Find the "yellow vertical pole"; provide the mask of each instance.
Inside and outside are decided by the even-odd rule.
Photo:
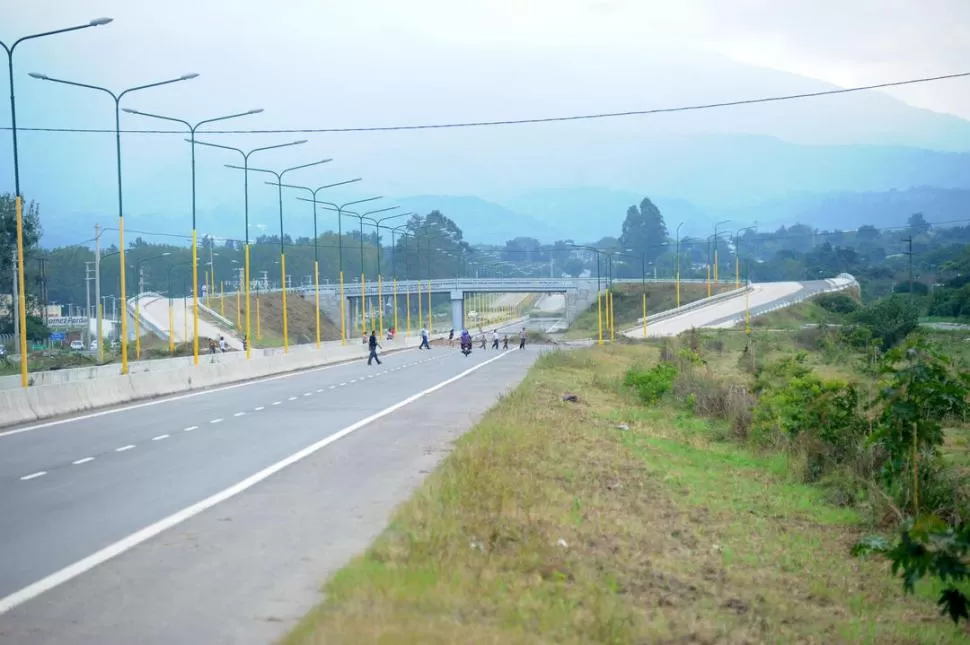
[[[174,354],[175,350],[174,333],[174,301],[169,297],[169,305],[168,309],[169,319],[168,331],[169,339],[169,349],[171,354]]]
[[[393,280],[393,297],[394,319],[394,329],[396,334],[398,330],[398,312],[397,289],[397,282],[396,277]]]
[[[750,325],[749,302],[749,290],[745,290],[745,333],[750,335],[751,331]]]
[[[281,263],[281,270],[282,280],[281,284],[282,288],[282,313],[284,353],[288,353],[288,323],[287,300],[285,261],[285,254],[281,251],[280,257]]]
[[[736,289],[740,289],[740,282],[739,263],[739,259],[737,255],[736,256]]]
[[[220,285],[220,315],[225,316],[225,307],[224,286],[224,282],[220,282],[219,287]]]
[[[237,329],[242,330],[241,317],[241,295],[240,290],[241,289],[237,288],[236,295],[236,325]]]
[[[259,295],[258,290],[255,298],[256,306],[256,320],[257,330],[256,334],[257,336],[257,340],[261,340],[261,323],[260,308]]]
[[[321,337],[320,332],[320,310],[319,287],[319,272],[318,261],[314,260],[314,267],[315,293],[315,314],[316,336],[316,348],[319,349]]]
[[[366,310],[365,287],[365,275],[362,269],[361,278],[361,331],[364,336],[367,332],[366,327]]]
[[[183,297],[183,314],[184,332],[184,336],[187,342],[188,338],[188,314],[187,301],[188,303],[187,297]]]
[[[136,296],[135,311],[135,319],[136,353],[136,360],[140,360],[140,294]]]
[[[384,333],[384,324],[383,315],[384,309],[382,285],[382,278],[381,273],[378,273],[378,296],[377,303],[378,309],[379,331],[380,335]]]
[[[427,287],[428,303],[427,309],[428,317],[428,326],[429,338],[433,330],[432,329],[433,322],[432,315],[432,300],[431,281],[429,278]]]
[[[614,297],[612,290],[608,290],[609,306],[609,315],[610,337],[611,341],[615,339],[615,320]]]
[[[711,267],[709,262],[707,268],[707,297],[711,297],[712,293],[711,274]]]
[[[193,228],[192,235],[192,269],[193,291],[193,305],[192,309],[193,323],[193,364],[198,366],[199,360],[199,346],[198,323],[198,283],[197,242],[197,233],[195,228]]]
[[[245,328],[246,346],[246,356],[247,360],[251,358],[251,353],[252,339],[250,326],[251,322],[250,308],[251,304],[250,293],[250,251],[248,242],[245,246],[245,263],[244,267],[245,271],[245,306],[246,324]]]
[[[17,239],[18,285],[18,301],[20,328],[19,343],[21,375],[21,387],[28,387],[27,325],[26,320],[25,278],[24,255],[22,197],[18,194],[15,198],[15,208]],[[124,287],[122,281],[122,292]]]
[[[714,281],[715,283],[719,282],[718,253],[716,247],[714,253],[714,265],[713,269],[714,273]]]
[[[119,216],[119,236],[120,288],[122,297],[121,333],[121,343],[122,365],[121,372],[123,376],[128,373],[127,336],[127,303],[126,280],[125,246],[124,239],[124,221],[122,216]]]
[[[344,285],[344,275],[342,269],[339,272],[340,300],[340,308],[339,306],[341,322],[341,340],[342,344],[346,344],[347,339],[346,320],[345,306]]]
[[[597,309],[598,331],[598,344],[601,345],[603,344],[603,335],[602,302],[602,292],[598,288],[597,297]]]
[[[411,336],[411,315],[410,294],[411,286],[412,285],[408,284],[406,295],[406,314],[407,336]]]
[[[423,326],[423,304],[421,292],[421,282],[419,279],[417,282],[417,289],[418,311],[418,324]]]
[[[681,301],[680,278],[680,270],[679,265],[677,269],[676,280],[676,307],[681,307]]]
[[[98,323],[99,337],[98,345],[99,349],[99,361],[104,362],[104,342],[103,325],[102,323],[104,314],[103,309],[103,303],[99,302],[98,307],[99,325]]]
[[[643,298],[643,335],[645,339],[647,336],[647,295],[644,291]]]

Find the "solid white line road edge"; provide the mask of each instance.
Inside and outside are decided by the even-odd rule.
[[[249,386],[260,383],[278,380],[356,364],[358,363],[358,357],[312,368],[300,369],[276,375],[257,378],[238,383],[206,389],[189,393],[164,397],[149,401],[131,404],[99,411],[36,424],[4,431],[0,431],[0,439],[40,429],[89,419],[145,407],[163,404]],[[394,351],[396,355],[417,351],[413,348],[406,348]]]
[[[0,615],[88,571],[210,508],[239,494],[344,437],[434,392],[439,390],[508,355],[503,352],[431,387],[410,396],[378,412],[348,426],[221,491],[203,500],[183,509],[120,540],[5,597],[0,599]]]

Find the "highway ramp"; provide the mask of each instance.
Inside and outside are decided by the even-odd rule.
[[[382,531],[392,507],[404,500],[449,449],[450,442],[523,377],[538,351],[476,352],[466,358],[455,349],[439,347],[429,351],[410,350],[388,355],[380,367],[358,361],[94,414],[0,436],[0,550],[0,643],[37,644],[269,643],[280,636],[319,599],[319,584]]]

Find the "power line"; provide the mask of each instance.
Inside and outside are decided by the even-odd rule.
[[[302,134],[325,133],[353,133],[445,129],[503,126],[591,120],[717,109],[731,107],[805,99],[919,84],[970,77],[970,72],[957,73],[845,88],[803,93],[672,107],[576,115],[499,120],[407,125],[335,128],[207,130],[205,134]],[[114,134],[114,129],[56,128],[19,127],[17,131]],[[183,130],[146,129],[142,130],[121,130],[128,134],[174,134],[185,135]],[[0,129],[11,130],[10,125]]]

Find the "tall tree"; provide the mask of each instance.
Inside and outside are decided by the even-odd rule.
[[[638,208],[634,205],[628,209],[619,240],[623,248],[638,255],[645,255],[648,262],[654,262],[664,251],[663,244],[667,241],[668,233],[662,214],[649,198],[644,198]]]

